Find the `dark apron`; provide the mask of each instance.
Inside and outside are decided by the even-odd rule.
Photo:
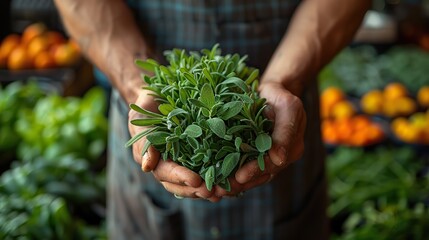
[[[305,152],[302,159],[291,165],[268,184],[248,191],[242,197],[224,199],[218,203],[211,203],[205,200],[177,199],[170,193],[149,173],[143,173],[133,159],[131,149],[125,149],[124,144],[129,138],[127,123],[128,108],[116,91],[113,92],[110,115],[110,132],[108,174],[108,230],[110,239],[275,239],[328,239],[328,223],[325,211],[327,202],[324,168],[324,149],[320,138],[317,85],[315,81],[306,91],[302,98],[307,112],[308,123],[306,131]],[[141,23],[144,34],[150,38],[154,48],[160,53],[165,49],[180,48],[195,50],[211,47],[217,41],[225,53],[237,53],[249,55],[249,65],[264,69],[286,29],[291,14],[296,5],[291,1],[244,0],[202,1],[181,0],[183,1],[128,1],[135,11],[137,20]]]

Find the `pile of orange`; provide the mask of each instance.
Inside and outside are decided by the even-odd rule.
[[[328,87],[321,93],[320,102],[320,109],[322,118],[332,118],[339,119],[348,118],[356,114],[356,110],[352,103],[347,100],[346,96],[342,90],[336,87]]]
[[[380,126],[376,123],[372,122],[367,116],[361,115],[356,115],[350,118],[334,119],[325,119],[322,123],[322,136],[325,143],[336,145],[343,145],[359,147],[366,146],[378,143],[384,140],[385,136],[384,132]]]
[[[382,90],[373,90],[366,93],[361,99],[360,104],[362,109],[365,113],[373,115],[373,114],[382,115],[391,118],[402,116],[408,116],[417,111],[418,106],[415,100],[411,98],[407,89],[403,84],[399,83],[390,83]],[[424,100],[429,101],[428,98]]]
[[[6,68],[12,70],[31,69],[33,68],[40,69],[71,66],[77,63],[81,56],[80,51],[77,45],[73,40],[65,38],[61,33],[54,31],[49,31],[43,23],[34,23],[25,28],[21,35],[15,34],[10,34],[2,40],[0,47],[0,68]]]
[[[399,139],[407,143],[418,144],[424,144],[429,145],[429,110],[425,113],[415,113],[408,118],[401,117],[393,120],[391,124],[391,129],[393,133]]]

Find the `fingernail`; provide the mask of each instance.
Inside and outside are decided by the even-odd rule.
[[[277,153],[275,154],[277,159],[274,159],[274,163],[278,166],[284,166],[286,164],[287,160],[287,153],[284,147],[279,147]]]
[[[187,182],[185,180],[184,184],[187,186],[192,186]]]
[[[142,171],[147,172],[147,168],[148,154],[146,153],[142,158],[141,167]]]

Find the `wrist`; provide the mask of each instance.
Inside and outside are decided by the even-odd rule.
[[[262,76],[261,81],[261,87],[262,87],[267,84],[274,84],[287,90],[297,97],[301,97],[305,87],[305,82],[308,77],[304,76],[290,76],[278,74],[272,74],[267,72],[267,73]]]

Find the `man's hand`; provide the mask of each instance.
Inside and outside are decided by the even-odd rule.
[[[160,160],[160,154],[154,147],[150,147],[146,153],[142,156],[142,150],[146,140],[146,138],[144,138],[133,144],[133,155],[136,162],[140,164],[144,172],[149,172],[151,171],[156,179],[161,182],[165,189],[178,197],[197,198],[202,198],[213,202],[220,201],[219,197],[214,196],[214,191],[208,191],[202,178],[196,173],[170,160],[164,161]],[[157,105],[153,98],[147,95],[147,92],[143,91],[139,96],[136,102],[137,105],[153,112],[157,112]],[[129,123],[129,130],[132,137],[146,128],[140,127]],[[140,114],[130,109],[129,116],[129,120],[143,117]]]
[[[244,165],[236,172],[235,177],[230,178],[232,192],[228,192],[218,187],[216,189],[216,196],[233,196],[238,194],[243,191],[250,189],[268,182],[278,173],[287,167],[287,165],[299,159],[303,153],[304,147],[304,135],[306,124],[306,115],[301,100],[286,89],[282,84],[268,81],[260,85],[260,93],[261,97],[266,98],[269,106],[265,114],[270,119],[274,122],[274,126],[272,134],[273,145],[265,159],[265,170],[261,171],[256,160],[248,162]]]

